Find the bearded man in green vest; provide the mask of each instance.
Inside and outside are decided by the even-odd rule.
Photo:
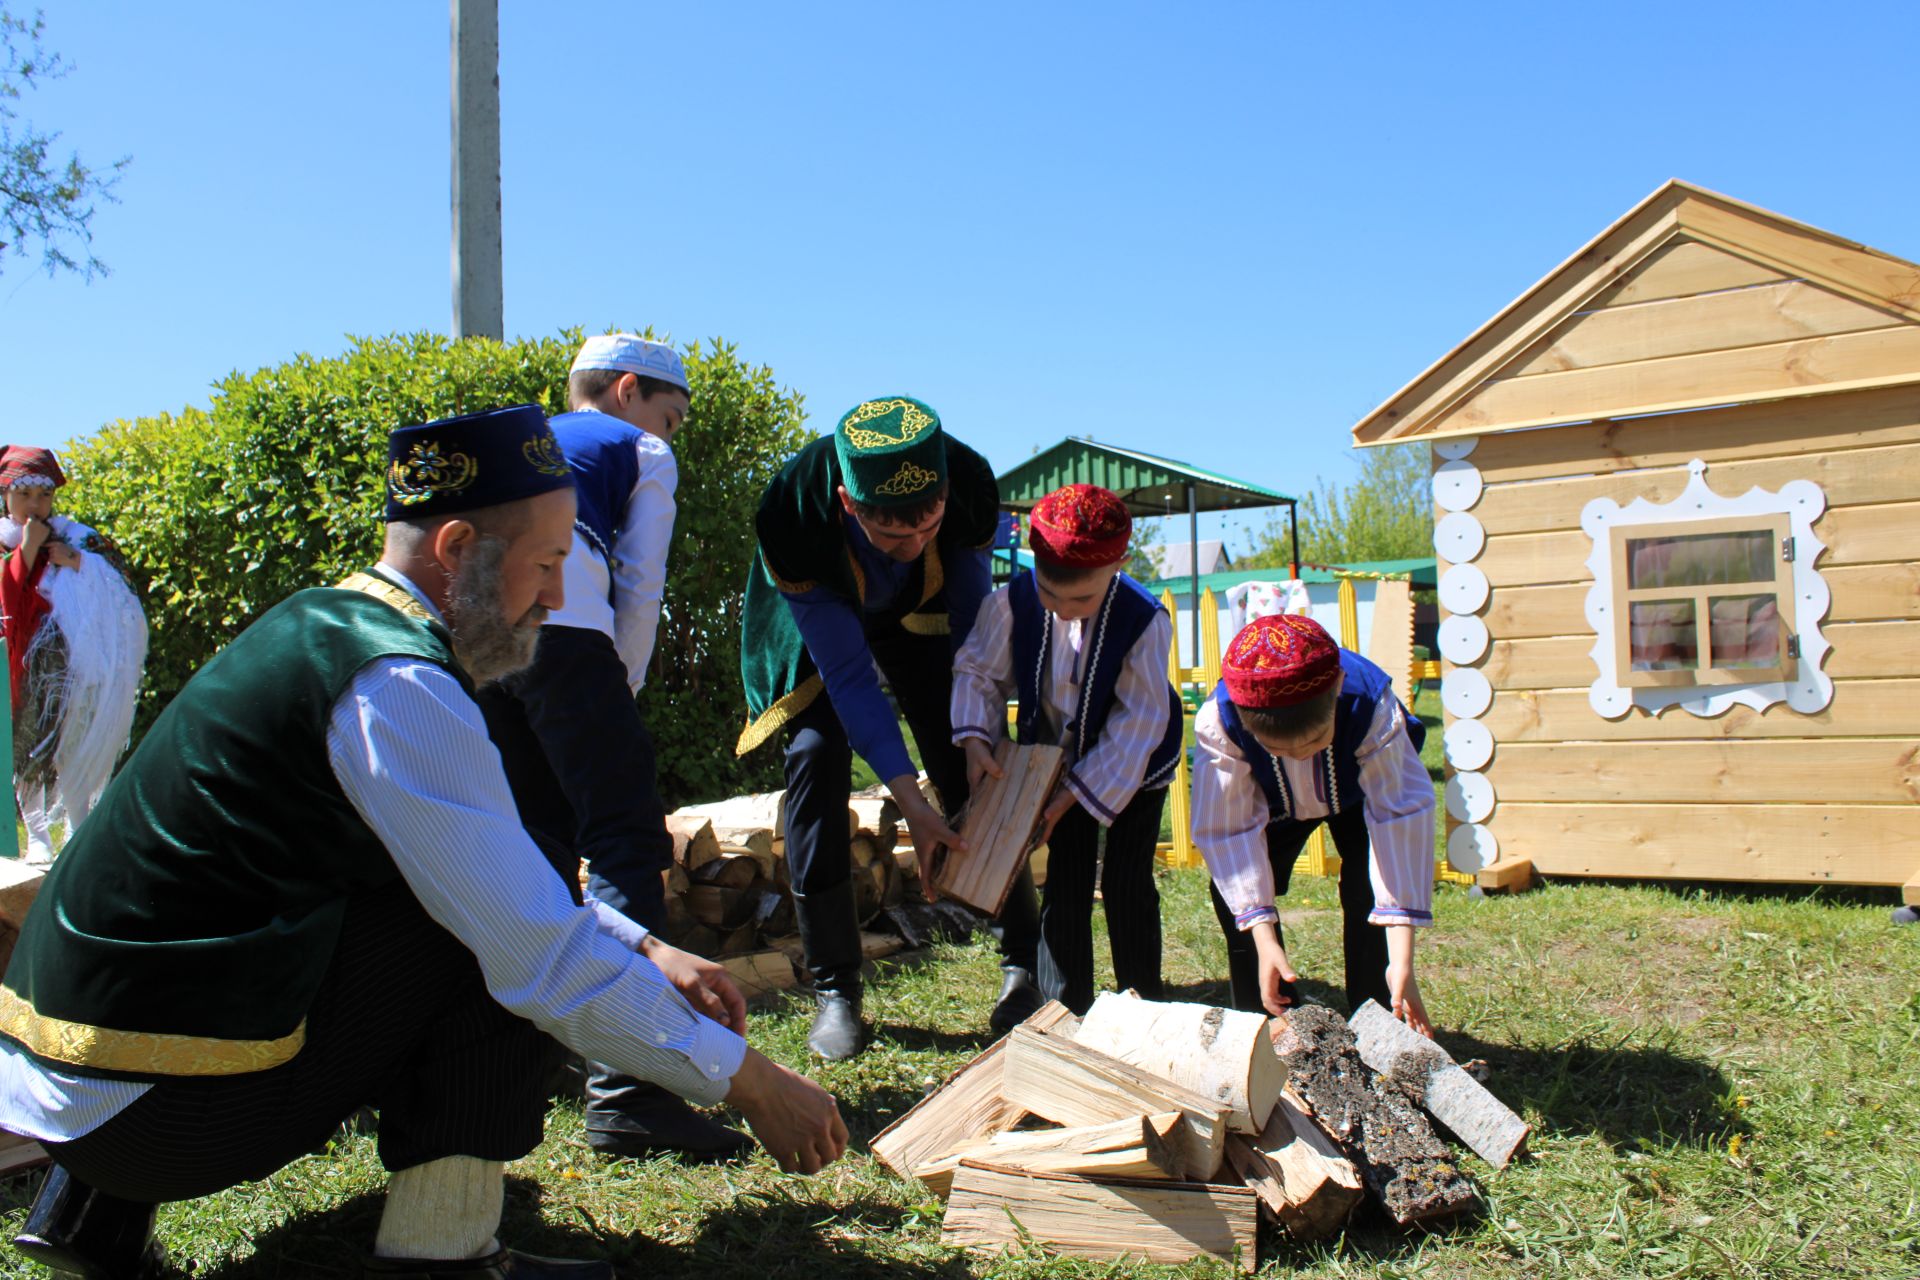
[[[611,1278],[608,1264],[529,1258],[498,1244],[503,1165],[537,1146],[561,1043],[702,1103],[733,1102],[783,1167],[811,1172],[841,1155],[847,1133],[825,1091],[744,1046],[744,1004],[719,967],[669,947],[605,905],[580,906],[525,833],[472,692],[529,662],[544,614],[558,606],[576,506],[569,469],[539,409],[528,405],[401,429],[390,438],[386,542],[380,563],[333,588],[302,591],[266,613],[194,677],[156,721],[45,880],[0,987],[0,1126],[44,1142],[56,1164],[16,1245],[53,1268],[91,1277],[142,1277],[159,1266],[151,1236],[155,1202],[193,1198],[262,1177],[319,1146],[362,1104],[380,1110],[379,1155],[392,1176],[367,1276]]]

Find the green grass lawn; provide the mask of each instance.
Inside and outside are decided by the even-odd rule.
[[[1920,1274],[1920,1133],[1912,1087],[1920,1072],[1920,930],[1889,925],[1887,897],[1567,883],[1519,897],[1473,901],[1446,885],[1420,955],[1428,1002],[1455,1056],[1487,1059],[1493,1090],[1537,1126],[1531,1157],[1498,1174],[1466,1158],[1485,1195],[1482,1211],[1433,1233],[1401,1232],[1367,1212],[1341,1238],[1308,1248],[1268,1234],[1264,1275],[1325,1277],[1906,1277]],[[854,1063],[807,1067],[839,1096],[856,1141],[848,1158],[816,1178],[780,1175],[764,1158],[742,1167],[688,1170],[669,1162],[603,1162],[584,1147],[576,1105],[556,1108],[543,1146],[511,1169],[504,1237],[524,1249],[614,1259],[626,1275],[739,1277],[1229,1276],[1225,1265],[1160,1268],[1094,1265],[1028,1255],[986,1261],[941,1248],[938,1203],[882,1170],[865,1152],[870,1136],[986,1043],[982,1028],[997,982],[991,948],[982,941],[881,969],[869,991],[877,1044]],[[162,1210],[159,1233],[175,1258],[202,1278],[351,1275],[374,1230],[383,1180],[368,1137],[352,1137],[253,1186]],[[1181,997],[1220,1000],[1223,962],[1199,872],[1164,873],[1167,975]],[[1331,882],[1300,877],[1286,903],[1290,946],[1313,995],[1338,1003],[1338,915]],[[781,1061],[805,1067],[806,1005],[791,998],[756,1013],[751,1040]],[[21,1222],[32,1178],[0,1183],[8,1233]],[[35,1274],[8,1254],[0,1274]]]

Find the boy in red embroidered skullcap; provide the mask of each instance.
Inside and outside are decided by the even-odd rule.
[[[1400,703],[1384,670],[1336,644],[1319,624],[1302,615],[1258,617],[1236,635],[1223,656],[1223,680],[1196,718],[1193,837],[1212,873],[1214,905],[1226,936],[1235,1007],[1278,1014],[1299,999],[1275,904],[1310,833],[1325,821],[1342,860],[1340,879],[1347,998],[1351,1007],[1373,998],[1422,1034],[1432,1035],[1414,974],[1414,929],[1431,923],[1435,802],[1429,775],[1418,756],[1425,729]]]
[[[1117,985],[1153,999],[1161,994],[1161,925],[1152,865],[1167,788],[1181,748],[1182,719],[1167,674],[1173,627],[1162,605],[1120,569],[1128,550],[1132,519],[1116,494],[1094,485],[1070,485],[1045,496],[1031,512],[1029,541],[1036,565],[985,600],[974,629],[956,659],[951,706],[954,742],[963,747],[974,787],[983,775],[1001,776],[992,751],[1005,732],[1007,702],[1018,697],[1018,740],[1062,744],[1069,754],[1064,780],[1045,810],[1049,856],[1041,910],[1040,993],[1084,1014],[1093,1001],[1094,969],[1091,915],[1100,828],[1107,829],[1101,885]]]

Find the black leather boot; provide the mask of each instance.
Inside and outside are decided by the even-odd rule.
[[[1003,968],[1003,986],[989,1019],[990,1028],[995,1034],[1005,1035],[1035,1012],[1045,1003],[1045,999],[1031,972],[1024,968],[1010,965]]]
[[[812,976],[817,1006],[808,1042],[812,1051],[827,1060],[844,1060],[857,1056],[865,1046],[865,1030],[861,1017],[863,991],[858,922],[852,883],[848,880],[833,888],[806,894],[794,892],[796,917],[808,967]]]
[[[58,1271],[92,1280],[140,1280],[158,1273],[163,1257],[152,1237],[156,1206],[111,1197],[79,1181],[55,1164],[39,1190],[21,1234],[14,1239],[15,1247],[30,1259]]]
[[[663,1087],[622,1073],[605,1064],[591,1063],[585,1089],[584,1125],[589,1146],[602,1154],[644,1159],[663,1154],[678,1155],[684,1160],[701,1163],[719,1162],[742,1157],[752,1149],[753,1142],[745,1135],[695,1110],[687,1102]]]

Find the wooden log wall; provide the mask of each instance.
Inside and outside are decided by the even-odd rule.
[[[1547,874],[1900,884],[1920,867],[1920,504],[1920,388],[1906,386],[1483,436],[1467,456],[1485,487],[1469,511],[1487,534],[1484,549],[1471,561],[1488,579],[1488,651],[1474,663],[1494,690],[1482,720],[1496,744],[1485,771],[1497,798],[1487,822],[1503,859],[1526,857]],[[1707,485],[1728,497],[1805,478],[1821,484],[1829,506],[1813,531],[1828,547],[1816,566],[1833,593],[1822,631],[1832,648],[1823,665],[1835,683],[1831,705],[1808,715],[1778,703],[1759,713],[1740,705],[1712,719],[1675,707],[1605,720],[1588,705],[1595,637],[1585,618],[1590,542],[1578,526],[1582,509],[1593,497],[1670,502],[1685,486],[1692,457],[1708,462]],[[1658,304],[1698,282],[1672,270],[1629,279],[1617,295],[1628,309]],[[1769,306],[1820,316],[1847,309],[1767,284]],[[1755,306],[1762,288],[1680,300],[1697,310]],[[1564,357],[1574,369],[1585,356],[1545,343],[1536,363]],[[1727,262],[1677,256],[1688,269],[1727,268]],[[1678,334],[1666,341],[1698,344],[1701,339]]]

